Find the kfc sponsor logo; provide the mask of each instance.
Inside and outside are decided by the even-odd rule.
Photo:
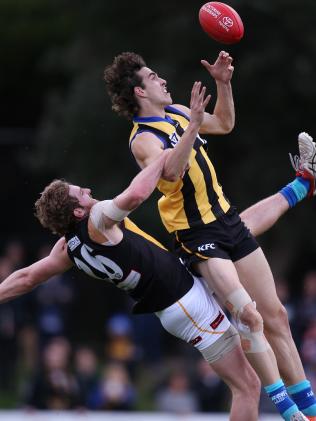
[[[205,251],[209,249],[215,249],[215,244],[213,243],[207,243],[209,244],[205,244],[198,247],[198,251]]]

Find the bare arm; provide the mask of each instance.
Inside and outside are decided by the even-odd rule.
[[[142,204],[154,191],[161,176],[167,161],[171,153],[171,150],[161,151],[158,157],[157,157],[133,179],[128,188],[116,197],[113,200],[116,206],[127,211],[132,211]]]
[[[169,181],[176,181],[183,173],[188,163],[189,157],[201,124],[202,122],[205,108],[211,99],[209,94],[206,98],[205,95],[206,87],[201,88],[201,82],[195,82],[192,89],[190,106],[191,118],[189,124],[181,138],[175,147],[170,152],[166,160],[163,173],[163,178]],[[163,152],[161,143],[154,135],[145,132],[136,137],[132,146],[132,150],[139,164],[143,168],[149,164],[154,159]]]
[[[235,122],[235,113],[231,82],[230,82],[233,74],[232,57],[230,57],[228,53],[221,51],[217,59],[213,65],[205,60],[201,60],[202,64],[214,79],[217,87],[217,99],[214,110],[212,114],[205,112],[200,129],[200,133],[209,134],[227,134],[233,129]],[[175,105],[175,107],[190,115],[190,109],[182,105]]]
[[[164,151],[135,177],[127,188],[120,194],[111,201],[108,200],[99,202],[92,207],[88,223],[89,235],[92,240],[102,244],[106,239],[110,239],[114,243],[118,243],[122,237],[122,233],[117,223],[125,217],[128,213],[136,208],[148,198],[155,189],[160,178],[167,158],[171,150]]]
[[[274,195],[260,201],[254,205],[248,208],[240,214],[242,220],[249,229],[254,236],[258,236],[267,231],[272,227],[285,212],[289,209],[289,205],[287,201],[282,194],[278,193]]]
[[[72,263],[67,254],[66,248],[65,239],[61,238],[55,245],[48,257],[42,259],[27,267],[21,269],[14,272],[0,284],[0,303],[8,301],[18,296],[28,292],[38,285],[46,281],[53,276],[64,272],[72,267]]]

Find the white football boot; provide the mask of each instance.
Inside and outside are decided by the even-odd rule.
[[[316,194],[315,186],[316,172],[316,145],[312,138],[309,134],[305,132],[301,132],[298,137],[299,155],[300,156],[289,154],[291,163],[293,167],[296,172],[296,175],[306,179],[310,181],[310,188],[308,193],[308,197],[311,197]]]

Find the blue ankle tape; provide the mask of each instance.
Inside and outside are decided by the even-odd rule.
[[[310,387],[311,385],[309,381],[308,380],[304,380],[300,382],[293,385],[287,387],[287,389],[288,393],[293,394],[297,393],[305,389]]]
[[[291,396],[291,397],[301,411],[306,415],[312,416],[316,416],[316,400],[309,381],[305,380],[289,387],[287,389]]]
[[[282,416],[286,421],[290,421],[291,416],[298,411],[298,407],[289,396],[284,384],[281,379],[273,384],[263,387],[272,401]]]
[[[294,181],[288,184],[288,185],[281,189],[280,193],[285,197],[288,202],[290,207],[294,207],[297,203],[305,198],[308,194],[308,193],[310,186],[310,181],[305,179],[301,177],[297,177]]]

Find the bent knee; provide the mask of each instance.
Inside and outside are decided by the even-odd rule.
[[[254,303],[250,303],[245,306],[244,307],[242,312],[240,316],[240,319],[242,323],[249,327],[252,332],[256,332],[264,330],[263,329],[263,319],[259,312],[256,309]]]
[[[285,307],[280,303],[274,310],[273,312],[269,314],[264,317],[264,326],[266,331],[269,332],[289,332],[290,330],[289,321],[287,311]]]

